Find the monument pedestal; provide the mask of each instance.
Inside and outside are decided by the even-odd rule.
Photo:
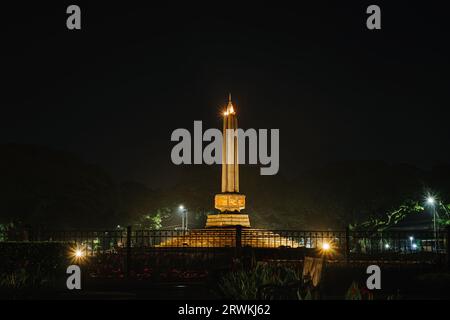
[[[226,214],[218,214],[208,215],[206,224],[206,228],[215,228],[239,226],[250,228],[250,222],[248,214],[230,214],[224,213]]]
[[[206,228],[228,227],[239,226],[246,227],[250,228],[250,223],[249,216],[245,214],[238,213],[245,208],[245,195],[237,193],[223,193],[215,195],[215,208],[221,212],[218,214],[208,215],[207,219]]]
[[[215,208],[219,210],[223,213],[224,212],[228,212],[232,213],[236,211],[239,212],[244,209],[245,209],[245,195],[237,193],[223,193],[221,194],[217,194],[215,197]]]

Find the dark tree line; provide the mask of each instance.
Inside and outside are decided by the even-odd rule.
[[[72,154],[30,145],[0,145],[0,223],[12,222],[54,228],[112,228],[118,225],[134,225],[145,228],[174,227],[182,222],[177,207],[183,203],[189,210],[190,227],[203,227],[207,214],[214,212],[213,195],[219,191],[220,167],[175,167],[176,178],[171,188],[154,190],[139,182],[117,182],[106,172],[99,167],[88,164]],[[247,195],[247,207],[245,212],[250,215],[253,226],[262,228],[317,229],[339,228],[375,219],[384,219],[387,213],[393,212],[409,201],[420,202],[428,190],[433,190],[444,203],[449,203],[450,185],[450,165],[441,165],[427,171],[408,165],[364,161],[335,163],[312,169],[292,179],[282,174],[275,176],[260,176],[258,168],[243,166],[241,170],[241,191]]]

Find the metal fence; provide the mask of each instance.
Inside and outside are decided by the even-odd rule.
[[[182,230],[134,230],[130,227],[122,230],[93,231],[28,231],[26,236],[19,236],[9,237],[3,234],[2,241],[29,241],[62,242],[72,243],[84,249],[87,254],[92,256],[103,253],[119,253],[125,250],[133,250],[142,254],[146,252],[220,252],[227,248],[247,248],[273,250],[283,249],[298,252],[299,256],[310,250],[320,251],[336,259],[357,260],[365,259],[384,260],[434,260],[438,257],[449,257],[449,229],[439,231],[435,233],[428,231],[392,231],[380,232],[358,231],[307,231],[285,230],[270,230],[238,228]]]

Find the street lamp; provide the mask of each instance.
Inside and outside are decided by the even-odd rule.
[[[188,230],[188,210],[182,205],[179,206],[179,211],[181,212],[182,218],[182,230]]]
[[[75,246],[70,248],[70,252],[71,258],[73,263],[80,263],[84,261],[87,257],[86,256],[86,248],[79,245],[77,245]]]
[[[436,217],[436,200],[434,196],[429,195],[426,200],[427,205],[430,207],[431,207],[433,216],[433,228],[434,238],[435,250],[439,249],[438,248],[437,239]]]

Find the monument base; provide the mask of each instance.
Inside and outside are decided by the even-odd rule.
[[[236,226],[240,226],[250,228],[250,222],[248,214],[215,214],[213,215],[208,215],[206,224],[206,228],[229,227]]]
[[[215,208],[219,210],[222,213],[238,211],[239,212],[244,209],[245,209],[245,195],[236,193],[224,193],[220,194],[215,195]]]

